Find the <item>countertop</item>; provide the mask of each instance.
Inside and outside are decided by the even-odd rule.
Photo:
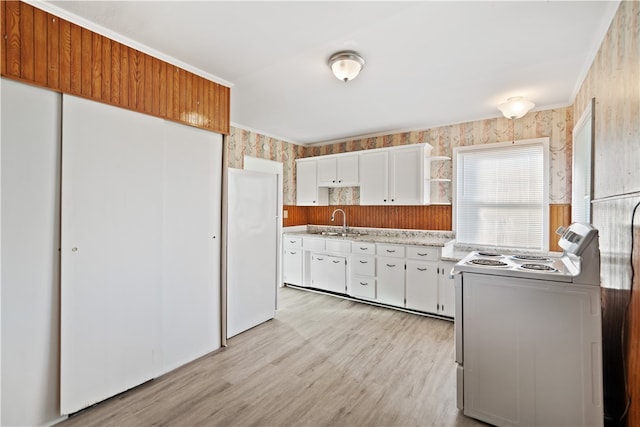
[[[341,236],[322,235],[321,232],[338,232],[342,231],[342,227],[335,227],[308,225],[305,230],[290,231],[284,230],[284,234],[295,236],[312,237],[331,239],[347,240],[361,242],[398,244],[422,246],[444,247],[448,244],[454,242],[455,236],[453,232],[449,231],[431,231],[419,230],[385,229],[354,227],[349,227],[349,233],[360,233],[359,235]]]

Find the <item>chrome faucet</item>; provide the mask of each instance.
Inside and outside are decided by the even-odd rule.
[[[342,234],[345,235],[347,234],[347,227],[346,216],[345,212],[341,209],[335,209],[332,214],[330,219],[333,223],[335,220],[335,216],[336,212],[341,212],[343,216],[343,229]]]

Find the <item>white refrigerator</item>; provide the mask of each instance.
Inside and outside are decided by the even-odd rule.
[[[227,205],[226,214],[227,230],[226,243],[227,334],[229,338],[271,319],[275,316],[277,293],[277,223],[279,215],[277,204],[277,175],[273,174],[229,168],[227,176]]]

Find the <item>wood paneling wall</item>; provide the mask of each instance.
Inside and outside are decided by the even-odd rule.
[[[571,204],[550,204],[549,229],[549,250],[554,251],[563,251],[558,245],[559,236],[554,233],[560,226],[567,227],[571,222]]]
[[[309,207],[308,218],[310,224],[340,226],[343,220],[339,215],[335,223],[330,221],[331,214],[335,208],[341,208],[346,212],[348,225],[355,227],[389,228],[435,230],[451,230],[451,206],[374,206],[334,205],[328,206]]]
[[[348,225],[355,227],[390,228],[452,231],[452,206],[444,205],[418,206],[362,206],[350,205],[312,206],[296,206],[288,205],[283,207],[288,211],[288,218],[283,221],[284,226],[307,225],[307,224],[332,226],[341,225],[341,216],[335,224],[330,221],[331,214],[335,208],[342,208],[347,214]],[[567,204],[555,204],[550,206],[550,251],[561,251],[557,244],[558,238],[554,231],[561,226],[569,226],[571,218],[571,206]]]
[[[632,255],[632,263],[635,271],[631,294],[630,308],[628,312],[627,326],[628,338],[626,343],[627,365],[629,392],[633,401],[629,412],[627,425],[632,426],[640,425],[640,316],[640,212],[636,214],[636,225],[634,228],[634,234]]]
[[[283,215],[283,227],[293,226],[306,225],[310,223],[308,219],[308,207],[304,206],[284,205],[282,210],[286,210],[288,217],[285,219]]]
[[[2,0],[0,4],[0,17],[2,33],[1,76],[11,78],[55,90],[224,134],[229,134],[230,88],[221,85],[119,43],[22,2]]]

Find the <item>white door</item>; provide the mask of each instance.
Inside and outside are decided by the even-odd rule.
[[[162,301],[160,289],[162,281],[162,188],[163,172],[161,119],[69,96],[63,96],[62,199],[61,292],[61,413],[72,413],[158,376],[161,370],[161,351]]]
[[[591,203],[593,193],[592,186],[592,109],[591,107],[586,110],[578,121],[573,131],[572,193],[571,222],[578,222],[591,223]]]
[[[274,317],[276,304],[277,272],[277,175],[228,168],[227,214],[227,336],[231,337]]]
[[[281,268],[282,262],[281,258],[282,238],[282,223],[283,201],[283,163],[281,162],[248,156],[244,155],[244,169],[259,172],[276,174],[278,182],[277,185],[278,189],[277,198],[277,236],[278,236],[276,244],[277,256],[277,274],[279,286],[282,286],[283,281]]]
[[[61,289],[61,340],[60,403],[62,414],[71,413],[142,383],[218,348],[220,344],[219,254],[221,135],[103,104],[65,95],[63,99]]]

